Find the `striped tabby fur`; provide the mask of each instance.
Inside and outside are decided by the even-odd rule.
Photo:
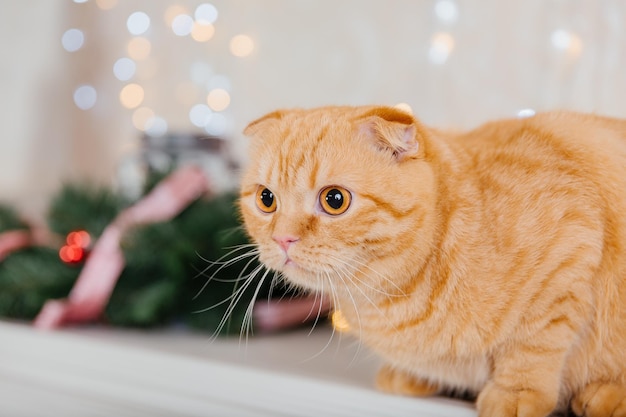
[[[248,232],[259,249],[261,262],[297,286],[327,295],[348,320],[355,335],[386,361],[377,381],[381,389],[402,394],[427,395],[455,389],[475,394],[480,417],[543,416],[570,408],[578,415],[593,417],[626,416],[626,121],[566,112],[539,114],[531,118],[491,122],[467,133],[450,133],[427,127],[410,115],[389,107],[327,107],[308,110],[276,111],[250,124],[244,132],[251,137],[251,160],[242,180],[240,207]]]

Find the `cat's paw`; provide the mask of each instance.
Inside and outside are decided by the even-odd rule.
[[[592,383],[588,385],[575,396],[572,402],[572,409],[578,416],[591,417],[626,417],[626,387],[617,384],[597,383]]]
[[[535,390],[521,389],[508,389],[493,382],[489,382],[479,395],[477,401],[477,406],[479,417],[546,417],[553,411],[556,406],[557,400],[554,396]]]
[[[431,396],[436,394],[441,390],[438,386],[427,381],[418,378],[406,372],[394,368],[388,365],[384,365],[379,371],[376,380],[376,384],[378,389],[385,392],[396,394],[412,396]]]

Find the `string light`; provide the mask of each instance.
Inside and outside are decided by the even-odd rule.
[[[136,69],[136,64],[132,59],[124,57],[117,60],[113,67],[113,71],[116,78],[121,81],[126,81],[130,79],[135,75]]]
[[[121,91],[119,97],[121,102],[123,106],[130,109],[138,107],[143,101],[144,97],[144,90],[139,84],[132,83],[125,86]]]
[[[456,23],[458,19],[459,13],[458,8],[455,2],[451,0],[438,0],[435,4],[435,14],[439,20],[445,23],[452,24]]]
[[[211,109],[207,105],[203,104],[195,104],[191,109],[189,113],[189,118],[192,124],[198,127],[203,128],[209,123],[212,113]]]
[[[198,6],[195,10],[194,16],[196,21],[201,24],[207,25],[211,25],[217,20],[218,16],[218,12],[217,8],[213,5],[209,3],[205,3]]]
[[[171,27],[174,33],[178,36],[186,36],[190,34],[193,29],[194,25],[194,20],[189,15],[185,14],[180,14],[174,18],[171,24]]]
[[[213,36],[215,32],[215,27],[210,24],[203,24],[198,22],[194,22],[191,32],[191,36],[195,41],[200,42],[206,42],[210,40]]]
[[[136,109],[133,113],[132,118],[132,122],[135,128],[142,131],[145,131],[148,121],[155,117],[155,114],[153,110],[147,107],[141,107]]]
[[[233,55],[239,57],[245,57],[251,54],[254,49],[254,42],[249,36],[241,34],[233,37],[230,42],[230,50]]]
[[[536,114],[535,110],[534,110],[530,108],[526,108],[518,111],[517,116],[519,118],[526,118],[534,116]]]
[[[74,231],[69,233],[66,238],[66,245],[62,246],[59,252],[59,256],[62,261],[69,264],[77,263],[81,261],[85,258],[87,249],[88,249],[91,243],[91,237],[88,232],[82,230],[78,231]]]
[[[161,117],[155,116],[146,121],[145,131],[148,135],[157,137],[158,136],[162,136],[166,133],[168,129],[168,125],[165,119]]]
[[[135,37],[128,42],[127,46],[127,50],[129,57],[137,61],[145,60],[150,54],[151,50],[151,44],[149,40],[144,37]]]
[[[75,103],[77,107],[83,110],[87,110],[93,108],[97,100],[97,94],[96,90],[93,86],[89,85],[81,85],[74,91],[73,98]]]
[[[66,31],[62,36],[61,42],[64,49],[69,52],[74,52],[80,50],[84,43],[84,34],[81,30],[73,28]]]
[[[188,14],[188,10],[184,7],[178,4],[174,4],[166,9],[164,14],[164,18],[165,24],[169,27],[171,27],[174,20],[177,16],[182,15]]]
[[[225,90],[221,88],[217,88],[210,91],[207,97],[207,103],[209,107],[213,110],[218,112],[225,110],[229,106],[230,102],[230,97],[229,93]]]
[[[429,60],[435,64],[444,64],[447,60],[454,47],[455,42],[454,38],[450,33],[444,32],[440,32],[433,35],[431,42],[431,46],[429,50]]]
[[[148,15],[143,12],[139,11],[133,13],[128,17],[127,22],[127,28],[129,32],[133,35],[140,35],[144,33],[149,29],[150,25],[150,19]]]
[[[335,310],[331,315],[331,321],[332,325],[337,331],[341,332],[345,332],[349,331],[350,327],[349,324],[343,315],[340,311],[341,310]]]
[[[228,126],[228,121],[226,117],[222,114],[218,113],[212,113],[209,118],[205,126],[205,131],[210,135],[217,136],[221,136],[225,134],[227,130]]]
[[[570,56],[575,57],[579,56],[581,54],[583,45],[582,41],[578,35],[572,32],[563,29],[559,29],[552,32],[550,39],[552,44],[556,49],[561,50],[569,54]]]
[[[117,4],[118,0],[96,0],[96,3],[98,7],[102,10],[109,10],[114,8]]]

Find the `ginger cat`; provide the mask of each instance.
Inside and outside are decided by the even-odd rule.
[[[479,417],[540,417],[571,408],[577,415],[591,417],[626,417],[626,121],[576,113],[545,113],[529,118],[493,122],[466,133],[452,134],[431,128],[396,108],[371,106],[276,111],[250,124],[244,133],[251,137],[251,160],[242,180],[240,207],[247,231],[259,249],[261,262],[298,287],[326,294],[345,316],[356,336],[386,361],[377,381],[381,389],[402,394],[428,395],[450,390],[464,390],[476,395]]]

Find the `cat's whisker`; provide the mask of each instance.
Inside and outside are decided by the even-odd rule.
[[[336,257],[332,255],[327,255],[327,256],[340,264],[336,267],[343,269],[344,273],[348,273],[360,284],[376,293],[386,296],[388,298],[393,297],[398,295],[389,293],[373,286],[364,281],[353,272],[359,268],[356,268],[347,261],[343,259]],[[380,276],[391,282],[387,277]],[[366,266],[364,263],[360,265]],[[350,281],[354,283],[353,279]]]
[[[205,257],[198,253],[196,254],[200,259],[209,264],[208,269],[213,266],[222,264],[226,263],[230,263],[230,260],[223,261],[233,254],[246,249],[252,248],[256,248],[258,245],[250,243],[251,244],[243,244],[222,248],[229,251],[216,260],[211,260]]]
[[[245,332],[246,347],[248,343],[249,336],[253,331],[253,311],[256,299],[264,282],[270,272],[267,268],[259,280],[259,281],[253,294],[246,310],[244,316],[241,327],[240,336],[240,345],[244,332]]]
[[[202,310],[197,311],[196,313],[201,313],[207,311],[225,303],[230,302],[210,340],[215,340],[219,335],[230,318],[236,306],[241,300],[246,291],[260,272],[265,268],[261,265],[257,267],[249,274],[248,274],[242,286],[234,290],[232,295],[223,300],[222,301]],[[264,276],[266,276],[267,270]]]
[[[253,280],[258,273],[263,269],[263,266],[258,266],[254,271],[242,278],[246,283],[241,287],[239,289],[235,289],[231,295],[223,300],[208,307],[198,310],[194,311],[194,313],[201,313],[209,311],[232,300],[238,296],[240,290],[245,287],[249,281]]]
[[[325,277],[329,284],[331,297],[333,301],[334,306],[338,305],[337,298],[336,290],[333,284],[330,276],[328,272],[323,272],[322,275],[318,274],[318,279],[320,279],[323,287],[324,277]],[[334,326],[331,326],[331,333],[328,340],[326,344],[322,349],[312,356],[301,362],[306,362],[314,359],[323,354],[330,346],[336,333],[336,330]],[[313,329],[309,333],[310,336]]]
[[[258,259],[259,255],[258,250],[254,250],[239,256],[235,258],[228,263],[223,265],[215,271],[208,277],[206,281],[193,298],[193,300],[197,299],[207,287],[211,281],[215,281],[225,283],[236,283],[242,280],[246,280],[248,275],[244,276],[245,271],[247,271],[249,266]],[[217,278],[216,275],[225,267],[238,262],[249,257],[251,258],[242,269],[238,276],[232,279],[227,279]]]
[[[321,287],[320,291],[316,291],[314,294],[314,301],[310,311],[304,321],[308,320],[312,313],[315,305],[319,297],[318,307],[315,319],[308,334],[310,336],[317,325],[319,321],[321,316],[324,299],[324,280],[318,276],[318,281],[319,279]]]
[[[394,281],[385,275],[381,273],[363,261],[361,261],[357,258],[352,258],[351,261],[356,263],[356,264],[365,268],[384,280],[397,290],[398,290],[398,294],[386,294],[390,297],[403,297],[407,296],[403,289],[398,286]]]
[[[360,315],[360,310],[356,304],[355,299],[350,290],[350,288],[346,287],[346,291],[351,299],[353,304],[355,308],[355,312],[357,319],[359,329],[357,338],[355,338],[354,343],[356,343],[356,347],[355,352],[348,366],[349,367],[353,365],[360,353],[362,348],[362,334],[363,330],[362,327],[362,323]],[[363,292],[357,285],[357,288],[370,303],[372,302]],[[339,273],[339,277],[345,285],[345,282]],[[352,281],[349,276],[346,275],[346,277],[352,284]]]

